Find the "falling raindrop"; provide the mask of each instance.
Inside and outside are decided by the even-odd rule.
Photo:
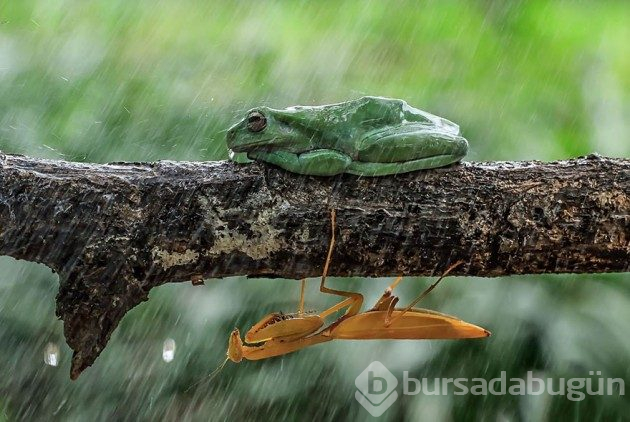
[[[44,353],[44,361],[47,365],[56,367],[59,363],[59,348],[57,344],[53,343],[48,343],[45,348]]]
[[[165,340],[163,344],[162,357],[165,362],[171,362],[174,358],[176,346],[176,344],[174,340],[170,338],[169,338]]]

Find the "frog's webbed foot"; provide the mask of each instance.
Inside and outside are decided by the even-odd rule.
[[[312,151],[299,154],[282,151],[273,151],[269,152],[259,151],[253,151],[248,153],[248,157],[252,159],[264,161],[278,166],[286,170],[299,174],[321,176],[332,176],[345,172],[352,162],[351,157],[338,151],[326,149],[319,149]]]

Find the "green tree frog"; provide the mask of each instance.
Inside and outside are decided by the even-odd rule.
[[[468,143],[460,134],[459,126],[450,121],[410,106],[404,100],[368,96],[337,104],[317,106],[295,106],[280,110],[264,107],[260,107],[250,110],[244,119],[230,128],[227,133],[227,144],[232,153],[246,153],[249,159],[258,160],[273,164],[295,173],[320,176],[329,176],[345,173],[366,176],[382,176],[445,166],[459,161],[467,154]]]

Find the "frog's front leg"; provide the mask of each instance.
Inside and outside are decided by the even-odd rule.
[[[257,151],[252,151],[248,153],[248,157],[252,159],[264,161],[278,166],[292,172],[306,175],[323,176],[331,176],[344,173],[350,165],[352,161],[350,156],[335,150],[323,149],[319,149],[299,154],[283,151],[273,151],[269,152]]]

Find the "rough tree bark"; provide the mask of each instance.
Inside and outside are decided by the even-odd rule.
[[[332,276],[428,275],[442,272],[448,264],[461,259],[467,263],[455,270],[454,274],[484,276],[543,273],[628,271],[630,252],[630,160],[593,156],[551,163],[527,162],[472,163],[390,177],[364,178],[347,175],[331,178],[299,176],[261,164],[238,165],[226,162],[181,162],[84,164],[0,154],[0,254],[45,264],[60,275],[60,287],[57,299],[57,315],[63,320],[66,339],[74,352],[71,377],[75,378],[96,359],[124,314],[147,298],[151,288],[166,283],[239,275],[292,278],[315,277],[321,273],[330,233],[329,209],[337,209],[337,242],[330,270]]]

